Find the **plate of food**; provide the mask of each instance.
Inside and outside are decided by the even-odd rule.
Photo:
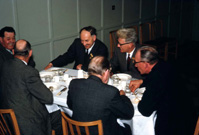
[[[114,79],[117,79],[121,81],[128,81],[132,79],[131,75],[123,73],[117,73],[119,74],[115,74],[111,77],[114,81]]]
[[[41,72],[39,73],[41,78],[45,77],[46,76],[51,76],[52,77],[56,74],[53,72],[43,71],[45,72]]]
[[[44,83],[49,90],[52,91],[60,89],[61,85],[59,83],[51,82],[48,82]]]

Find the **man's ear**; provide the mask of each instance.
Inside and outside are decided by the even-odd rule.
[[[12,49],[12,52],[14,56],[14,49]]]
[[[93,40],[96,41],[96,35],[92,35]]]
[[[33,56],[32,55],[32,50],[30,50],[29,53],[29,57]]]

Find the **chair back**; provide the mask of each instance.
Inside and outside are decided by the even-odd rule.
[[[140,41],[139,41],[142,46],[143,44],[144,46],[145,42],[153,40],[152,37],[152,30],[151,23],[149,22],[145,22],[147,23],[143,23],[139,25],[140,35]]]
[[[81,122],[73,120],[67,117],[64,112],[61,112],[62,116],[62,121],[63,135],[69,135],[70,132],[70,135],[75,135],[75,132],[73,131],[77,131],[77,134],[80,135],[81,135],[80,127],[84,127],[86,134],[86,135],[90,135],[89,128],[89,127],[93,126],[97,126],[98,128],[98,135],[103,135],[103,132],[102,121],[100,120],[89,122]],[[76,130],[72,128],[74,128],[75,126]]]
[[[157,39],[163,37],[163,21],[161,20],[158,20],[154,21],[151,23],[152,27],[152,35],[153,39]]]
[[[194,135],[199,135],[199,116],[198,118],[195,129]]]
[[[116,34],[117,30],[114,30],[109,32],[110,44],[110,57],[111,59],[114,53],[114,50],[117,45],[117,35]]]
[[[0,109],[0,135],[20,135],[19,127],[17,121],[15,114],[13,110],[14,109]],[[11,128],[12,125],[12,130]],[[8,120],[9,118],[9,122]],[[11,122],[11,126],[10,124]]]

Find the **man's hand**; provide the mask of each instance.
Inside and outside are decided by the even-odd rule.
[[[82,66],[82,64],[80,64],[76,66],[77,71],[78,70],[81,70]]]
[[[122,90],[120,90],[120,95],[125,95],[125,92]]]
[[[129,85],[129,89],[134,93],[135,90],[140,87],[140,86],[143,82],[143,80],[132,80]]]
[[[54,66],[52,65],[54,64],[50,63],[45,67],[45,71],[46,70],[50,68]]]

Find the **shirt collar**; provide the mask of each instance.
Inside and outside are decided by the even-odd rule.
[[[88,55],[90,53],[95,44],[95,41],[92,46],[88,49]],[[85,51],[86,53],[86,48]]]
[[[13,55],[12,51],[6,48],[7,51]]]
[[[135,50],[135,47],[130,53],[126,53],[126,60],[128,58],[128,54],[130,54],[130,58],[131,58]]]

